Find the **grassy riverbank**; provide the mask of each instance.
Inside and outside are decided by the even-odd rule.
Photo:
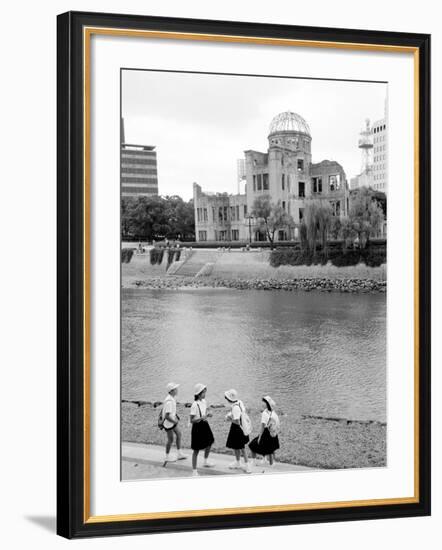
[[[278,461],[320,468],[334,469],[339,468],[361,468],[386,466],[386,425],[378,422],[364,422],[308,417],[292,417],[279,411],[281,422],[280,442],[281,448],[276,455]],[[157,428],[158,408],[149,403],[139,404],[122,402],[122,440],[127,441],[157,444],[163,444],[165,440],[164,432]],[[230,453],[225,446],[229,425],[225,420],[227,409],[223,408],[209,408],[212,415],[210,422],[215,437],[214,452]],[[183,404],[178,404],[178,413],[181,418],[181,427],[183,435],[183,446],[190,447],[190,429],[188,422],[189,409]],[[260,410],[249,410],[256,433],[260,420]]]

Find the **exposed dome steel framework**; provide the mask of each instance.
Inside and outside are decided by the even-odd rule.
[[[290,111],[285,112],[281,113],[274,117],[270,125],[269,131],[269,135],[276,133],[283,132],[291,132],[302,133],[306,134],[311,137],[310,129],[305,119],[298,114]]]

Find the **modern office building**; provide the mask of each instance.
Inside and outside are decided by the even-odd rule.
[[[345,173],[341,165],[335,161],[325,160],[313,164],[311,148],[312,138],[308,124],[300,115],[289,111],[277,115],[271,122],[268,138],[268,148],[266,153],[252,150],[245,151],[245,162],[246,184],[245,194],[229,195],[225,193],[212,194],[204,193],[199,185],[194,184],[194,196],[196,235],[197,241],[245,241],[249,240],[258,241],[265,240],[265,235],[259,231],[255,221],[251,215],[256,197],[268,195],[272,203],[279,204],[293,219],[291,226],[277,231],[276,240],[290,240],[299,237],[299,227],[303,219],[306,202],[310,199],[330,202],[334,215],[342,217],[348,214],[348,185]]]
[[[373,130],[373,188],[378,191],[387,192],[388,170],[388,130],[386,118],[373,122],[372,132]]]
[[[158,195],[157,155],[155,150],[155,146],[131,144],[125,143],[124,121],[121,118],[121,140],[120,159],[121,167],[120,172],[121,176],[120,180],[122,197],[134,197]]]

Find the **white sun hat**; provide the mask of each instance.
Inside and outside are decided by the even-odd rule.
[[[166,389],[167,387],[167,392],[169,393],[175,389],[179,387],[179,384],[172,382],[171,382],[167,384]]]
[[[236,402],[238,399],[237,391],[234,389],[230,389],[225,392],[224,395],[226,398],[227,399],[232,402]]]
[[[198,396],[203,390],[207,389],[207,387],[206,385],[201,383],[197,383],[195,386],[194,391],[194,396]]]
[[[274,400],[268,395],[267,395],[262,398],[270,407],[273,411],[276,405]]]

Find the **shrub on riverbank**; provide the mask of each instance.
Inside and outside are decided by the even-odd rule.
[[[124,263],[130,263],[131,260],[134,253],[134,250],[129,248],[123,248],[121,251],[121,262]]]
[[[278,267],[282,265],[290,265],[295,266],[304,265],[308,266],[313,265],[325,265],[329,260],[335,267],[342,267],[353,266],[362,263],[370,267],[378,267],[386,262],[386,246],[371,246],[362,250],[345,249],[340,247],[335,246],[329,247],[326,254],[319,250],[314,251],[308,250],[301,250],[298,248],[279,248],[271,252],[270,259],[270,265],[273,267]]]
[[[169,268],[171,264],[175,261],[179,261],[181,254],[181,249],[174,248],[171,248],[167,249],[167,269]]]
[[[370,247],[361,251],[361,255],[364,259],[364,261],[367,266],[374,267],[380,266],[382,263],[386,263],[387,260],[386,255],[386,248],[380,248]]]
[[[157,248],[155,247],[150,250],[150,261],[151,265],[161,265],[163,260],[164,250],[163,248]]]

